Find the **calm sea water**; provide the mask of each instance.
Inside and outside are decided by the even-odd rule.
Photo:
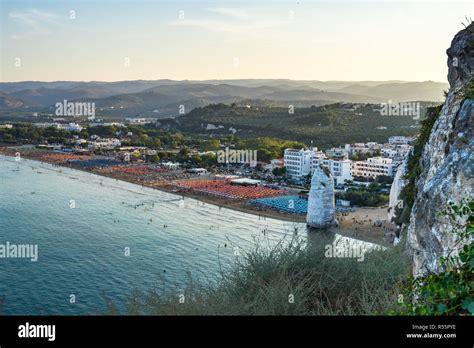
[[[38,244],[38,262],[27,259],[0,258],[0,295],[6,300],[2,309],[6,314],[78,314],[92,312],[104,306],[103,294],[120,302],[135,289],[149,289],[165,282],[179,286],[183,284],[190,273],[194,279],[207,282],[218,276],[220,266],[224,267],[232,262],[236,254],[249,247],[257,240],[272,243],[281,239],[285,234],[292,235],[295,228],[304,231],[304,225],[263,218],[222,208],[185,197],[183,205],[179,196],[83,172],[27,160],[15,162],[13,158],[0,157],[0,244]],[[76,304],[70,304],[70,294],[75,294]],[[131,252],[126,257],[126,247]]]
[[[0,156],[0,244],[38,244],[38,262],[32,262],[28,259],[0,258],[0,295],[5,302],[0,309],[5,314],[82,314],[95,313],[105,307],[104,294],[120,304],[135,289],[143,290],[159,288],[163,283],[181,287],[191,274],[194,280],[209,282],[217,278],[221,267],[225,270],[240,253],[259,241],[270,245],[283,239],[290,240],[296,229],[299,235],[306,235],[306,228],[304,224],[281,221],[234,211],[186,198],[183,205],[179,196],[83,172],[28,160],[17,162],[12,158]],[[75,295],[76,303],[70,304],[70,295]]]

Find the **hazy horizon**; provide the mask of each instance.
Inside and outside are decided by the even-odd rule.
[[[407,80],[369,80],[365,79],[361,80],[330,80],[308,79],[299,79],[277,78],[263,78],[255,77],[257,78],[214,79],[174,79],[168,78],[146,79],[111,80],[32,80],[10,81],[0,81],[0,83],[10,83],[33,82],[49,83],[60,82],[95,83],[93,82],[102,83],[127,82],[142,81],[162,81],[185,82],[196,82],[219,81],[232,81],[255,80],[271,80],[273,81],[284,80],[296,82],[298,81],[331,83],[332,82],[347,82],[354,83],[358,82],[363,83],[365,82],[370,83],[414,83],[418,82],[423,83],[429,82],[440,83],[447,83],[447,81],[421,80],[415,80],[411,81]]]
[[[166,79],[184,81],[266,79],[283,79],[313,81],[391,81],[420,82],[424,81],[447,82],[447,50],[454,34],[461,30],[465,16],[472,16],[473,5],[467,2],[429,2],[397,3],[381,1],[363,2],[330,2],[314,1],[307,3],[292,2],[246,1],[221,2],[211,1],[165,1],[111,2],[107,1],[67,2],[62,1],[38,2],[31,0],[5,0],[1,2],[1,51],[0,81],[5,82],[36,81],[90,81],[105,82]]]

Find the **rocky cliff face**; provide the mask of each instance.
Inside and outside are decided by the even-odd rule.
[[[398,168],[393,181],[390,192],[389,201],[389,207],[387,217],[387,221],[391,221],[395,218],[396,214],[396,208],[401,204],[399,199],[401,190],[405,184],[404,176],[406,171],[406,159]]]
[[[465,94],[469,84],[473,80],[474,60],[474,26],[472,22],[468,27],[457,34],[453,40],[451,46],[447,51],[449,72],[448,77],[450,89],[440,115],[434,125],[428,142],[424,148],[421,162],[422,172],[416,183],[417,194],[411,214],[407,237],[407,243],[413,254],[413,272],[416,277],[425,274],[439,271],[438,259],[455,249],[455,238],[451,226],[440,221],[436,214],[444,209],[449,201],[456,202],[473,197],[474,151],[474,141],[473,137],[474,125],[474,100],[466,98]]]
[[[316,168],[312,177],[311,186],[308,199],[307,225],[312,228],[323,229],[328,228],[337,224],[335,217],[334,179],[328,169],[320,166],[321,167]]]

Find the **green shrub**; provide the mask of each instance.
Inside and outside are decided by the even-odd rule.
[[[366,254],[363,262],[348,258],[326,258],[323,245],[332,243],[332,235],[319,233],[306,244],[296,241],[281,243],[272,248],[257,246],[234,263],[229,269],[222,272],[217,282],[204,285],[198,284],[190,278],[184,291],[172,286],[160,291],[138,292],[133,293],[128,300],[126,314],[155,315],[370,315],[382,313],[388,310],[395,310],[398,306],[396,300],[409,274],[409,261],[401,246],[385,250],[375,250]],[[120,314],[116,306],[109,302],[106,314]],[[181,304],[179,294],[184,295],[185,302]],[[295,299],[292,303],[291,296]]]
[[[337,193],[336,196],[337,199],[349,200],[352,204],[356,206],[375,207],[382,206],[388,204],[389,200],[389,195],[387,194],[377,193],[369,189],[355,189],[349,188],[346,192],[342,193]]]
[[[403,304],[402,313],[418,315],[474,315],[474,309],[474,199],[469,202],[465,201],[459,205],[451,204],[439,215],[448,218],[453,226],[453,232],[458,236],[457,243],[463,247],[458,254],[451,254],[439,260],[442,271],[438,274],[433,274],[415,279],[405,292],[409,301]]]
[[[464,94],[464,97],[468,99],[474,99],[474,79],[472,79],[466,86],[466,90]]]

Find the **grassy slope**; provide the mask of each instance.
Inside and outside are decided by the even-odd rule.
[[[229,270],[223,271],[217,283],[200,285],[190,279],[185,291],[170,288],[162,289],[159,296],[154,290],[146,293],[135,292],[129,299],[126,314],[175,315],[369,315],[385,313],[396,308],[398,296],[403,283],[409,276],[410,270],[409,261],[402,248],[397,247],[383,251],[373,251],[367,254],[363,262],[346,258],[327,258],[324,254],[324,245],[332,242],[329,236],[317,235],[308,247],[296,242],[288,245],[279,245],[271,249],[258,247],[254,250],[242,256]],[[120,314],[115,305],[109,301],[106,314]],[[185,294],[185,303],[180,303],[179,294]],[[289,302],[290,293],[294,296],[294,303]]]

